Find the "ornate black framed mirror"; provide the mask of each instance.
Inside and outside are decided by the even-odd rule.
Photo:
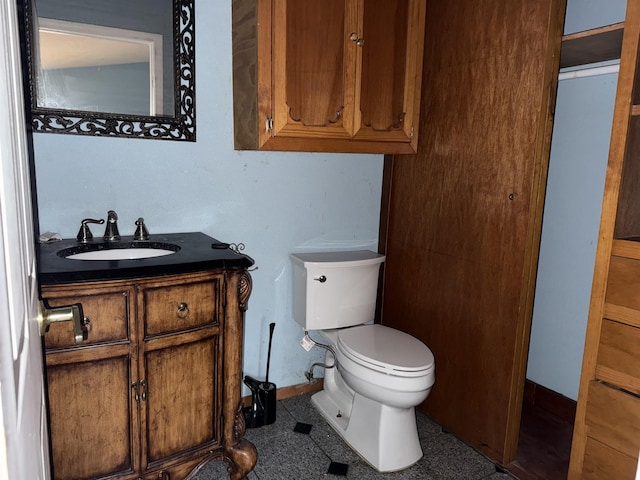
[[[32,125],[35,132],[195,141],[195,33],[194,0],[19,0],[23,3],[25,26],[26,58]]]

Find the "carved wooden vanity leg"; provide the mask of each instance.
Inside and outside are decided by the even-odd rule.
[[[243,480],[249,472],[254,469],[257,459],[257,452],[255,446],[251,443],[243,438],[245,431],[245,423],[242,403],[241,402],[235,414],[234,427],[234,444],[225,448],[225,455],[229,462],[228,472],[230,480]]]
[[[241,398],[242,360],[242,346],[244,314],[251,291],[251,278],[248,272],[244,271],[235,274],[227,275],[228,291],[237,293],[228,295],[227,304],[228,315],[225,325],[225,376],[223,412],[225,418],[223,435],[224,455],[229,464],[228,470],[230,480],[242,480],[255,466],[257,459],[257,452],[253,444],[243,438],[246,428]]]
[[[252,471],[255,465],[257,457],[257,453],[253,444],[243,438],[237,445],[228,449],[227,454],[230,458],[230,461],[228,469],[230,480],[240,480],[245,479],[248,473]]]

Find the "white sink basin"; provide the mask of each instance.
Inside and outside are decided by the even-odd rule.
[[[114,260],[137,259],[143,259],[164,256],[176,253],[176,252],[172,250],[149,248],[121,248],[117,249],[113,249],[84,252],[69,255],[64,258],[75,260]]]
[[[146,259],[170,255],[180,251],[181,248],[177,245],[161,242],[146,242],[142,243],[134,242],[118,242],[116,243],[99,243],[86,245],[82,245],[64,249],[57,252],[58,256],[66,259],[75,260],[98,261],[108,261],[127,260]]]

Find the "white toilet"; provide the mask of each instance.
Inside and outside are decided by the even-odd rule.
[[[326,364],[338,367],[325,369],[324,389],[312,396],[312,402],[328,422],[361,457],[380,472],[398,471],[413,465],[422,457],[417,431],[414,407],[426,399],[435,381],[435,367],[433,353],[421,341],[401,331],[370,322],[374,319],[380,265],[386,257],[370,251],[348,251],[292,254],[293,276],[294,319],[306,330],[318,330],[335,353],[327,352]]]

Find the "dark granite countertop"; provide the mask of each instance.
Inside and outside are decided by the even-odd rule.
[[[246,269],[254,264],[253,258],[232,250],[227,244],[199,232],[164,234],[152,234],[149,241],[134,241],[132,236],[122,236],[121,240],[112,244],[97,238],[91,243],[82,244],[75,239],[64,239],[60,241],[45,243],[37,245],[39,282],[44,285],[124,279],[197,272],[218,269]],[[107,260],[77,260],[64,258],[58,255],[59,251],[69,249],[79,252],[85,251],[98,245],[107,249],[116,245],[120,247],[139,247],[150,244],[164,243],[178,246],[179,250],[170,255],[141,259]]]

